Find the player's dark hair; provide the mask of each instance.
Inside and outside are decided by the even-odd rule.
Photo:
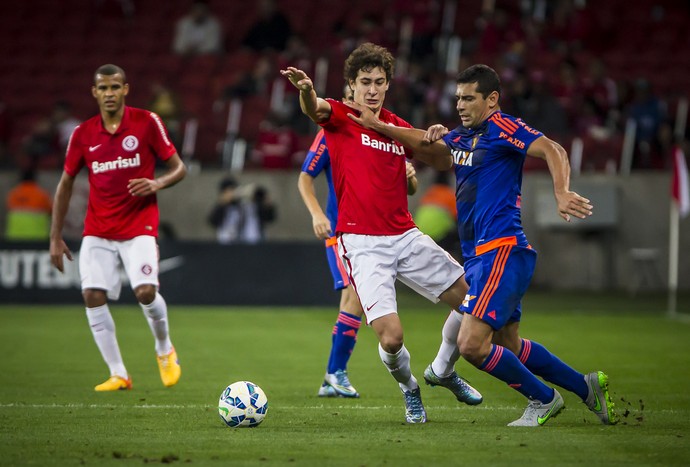
[[[111,76],[116,74],[120,74],[123,78],[123,82],[126,83],[127,81],[126,76],[124,70],[120,67],[116,65],[112,64],[106,64],[101,66],[95,71],[94,76],[94,83],[97,75]]]
[[[478,83],[477,90],[485,99],[495,90],[500,96],[501,92],[500,78],[494,69],[486,65],[481,64],[477,64],[469,67],[458,74],[456,82],[460,84]]]
[[[395,59],[392,55],[386,48],[368,42],[361,45],[354,50],[345,61],[344,70],[344,77],[347,83],[351,81],[355,81],[360,70],[368,72],[378,67],[385,71],[387,83],[391,81],[393,75]]]

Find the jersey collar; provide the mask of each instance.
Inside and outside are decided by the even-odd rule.
[[[125,105],[122,120],[118,128],[115,132],[111,134],[105,127],[102,118],[100,118],[100,132],[115,136],[129,128],[130,120],[130,107],[126,106]]]

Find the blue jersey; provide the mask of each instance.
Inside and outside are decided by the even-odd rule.
[[[476,128],[458,127],[443,137],[452,154],[457,182],[456,189],[456,198],[458,217],[458,228],[463,257],[468,259],[507,244],[527,247],[528,243],[522,227],[520,214],[522,169],[528,147],[543,133],[529,127],[521,120],[497,111]]]
[[[332,177],[330,158],[325,138],[324,131],[320,130],[316,136],[302,166],[302,171],[315,178],[323,171],[325,174],[329,190],[326,209],[326,214],[331,224],[331,231],[335,233],[336,229],[338,212],[337,203]]]

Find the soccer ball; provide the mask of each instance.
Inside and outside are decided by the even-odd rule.
[[[227,386],[220,396],[218,409],[220,417],[228,427],[252,427],[257,426],[263,421],[268,409],[268,400],[263,390],[257,385],[248,381],[238,381]]]

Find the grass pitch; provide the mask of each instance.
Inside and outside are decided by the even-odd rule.
[[[618,426],[602,426],[577,397],[562,390],[567,409],[543,428],[506,428],[506,424],[520,416],[527,403],[517,392],[461,361],[455,368],[483,393],[485,402],[477,407],[460,406],[446,389],[423,387],[422,393],[429,418],[427,425],[405,425],[402,395],[379,359],[373,332],[363,327],[349,367],[351,380],[363,397],[356,400],[316,398],[330,348],[330,332],[338,310],[330,308],[251,308],[170,306],[171,333],[184,371],[179,385],[165,389],[159,380],[150,331],[138,307],[111,304],[124,359],[134,383],[133,391],[95,393],[92,387],[108,376],[80,306],[0,306],[0,465],[140,465],[144,464],[340,466],[549,465],[689,465],[690,452],[690,323],[665,317],[663,297],[629,298],[624,296],[527,294],[521,334],[543,344],[580,371],[606,370],[617,407],[625,416]],[[403,292],[399,304],[414,374],[421,381],[424,368],[436,355],[445,309]],[[263,425],[252,429],[225,428],[217,413],[217,399],[226,385],[237,380],[250,380],[262,386],[269,398],[269,410]],[[680,298],[679,309],[690,309],[687,296]]]

